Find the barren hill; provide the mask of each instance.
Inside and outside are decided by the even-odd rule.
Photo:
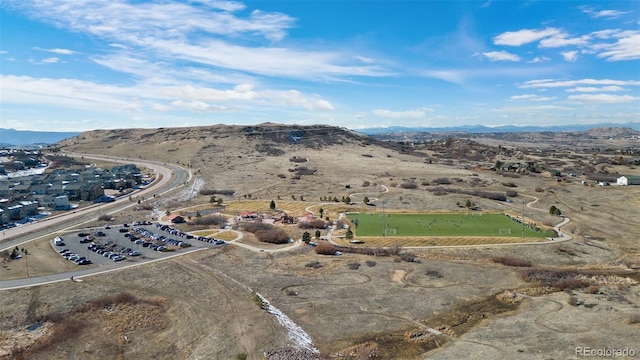
[[[75,137],[64,140],[57,144],[63,151],[100,152],[113,155],[126,156],[168,161],[190,162],[189,156],[215,149],[222,151],[226,148],[234,148],[241,144],[244,150],[274,156],[284,155],[286,151],[282,147],[295,145],[300,148],[320,149],[329,146],[352,142],[373,141],[366,136],[347,129],[323,125],[305,126],[266,123],[252,126],[238,126],[218,125],[198,127],[180,127],[174,128],[97,130],[85,132]],[[151,147],[155,148],[153,152],[147,151]]]

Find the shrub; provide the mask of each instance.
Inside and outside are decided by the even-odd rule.
[[[313,261],[306,264],[305,263],[305,267],[318,268],[322,267],[322,264],[318,261]]]
[[[360,266],[360,263],[356,262],[349,262],[347,265],[348,268],[352,270],[358,270]]]
[[[289,242],[290,237],[285,231],[277,227],[270,224],[262,223],[248,223],[243,225],[244,230],[253,233],[259,241],[264,242],[278,244],[283,244]]]
[[[594,285],[589,285],[585,291],[585,292],[591,294],[597,294],[601,291],[600,290],[599,286],[594,284]]]
[[[100,221],[111,221],[115,220],[109,215],[107,214],[103,214],[98,217],[99,222]]]
[[[589,286],[589,282],[585,280],[574,278],[567,278],[569,279],[564,279],[557,282],[553,284],[553,288],[554,287],[560,290],[568,290],[580,288],[584,288]]]
[[[499,257],[493,257],[491,260],[492,262],[501,264],[506,266],[521,267],[531,267],[532,265],[531,261],[523,259],[511,257],[507,257],[501,256]]]
[[[207,189],[202,189],[198,192],[202,195],[214,195],[218,194],[228,196],[233,196],[236,192],[233,190],[225,190]]]
[[[540,193],[544,192],[544,189],[539,187],[535,189],[535,192],[540,192]]]
[[[366,187],[370,186],[371,182],[370,184],[370,181],[365,180],[362,185],[362,187]]]
[[[327,242],[322,242],[315,247],[315,251],[317,254],[326,255],[335,255],[338,250],[335,246]]]
[[[511,182],[508,182],[501,184],[506,187],[517,187],[517,185],[515,183]]]
[[[326,222],[320,219],[316,219],[316,220],[309,221],[305,221],[298,224],[298,227],[302,229],[325,229],[327,225]]]
[[[372,267],[376,265],[377,264],[376,262],[371,260],[367,260],[365,263],[367,266]]]
[[[518,196],[518,195],[517,191],[513,190],[507,190],[505,193],[506,196],[509,197],[514,197]]]
[[[640,314],[634,314],[633,316],[632,314],[629,320],[629,324],[639,324],[640,322]]]
[[[406,189],[415,189],[417,188],[417,184],[413,182],[405,182],[400,185],[401,188]]]
[[[451,182],[448,178],[444,177],[440,177],[433,180],[432,183],[436,184],[445,185],[451,184]]]
[[[427,270],[425,274],[426,275],[432,277],[439,278],[443,278],[443,276],[439,271],[435,270]]]

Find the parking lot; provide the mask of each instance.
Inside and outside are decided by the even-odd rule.
[[[60,255],[79,266],[95,264],[100,265],[126,264],[137,263],[159,259],[196,247],[214,248],[226,245],[223,240],[191,235],[166,225],[147,222],[135,222],[131,224],[107,225],[97,228],[88,228],[84,230],[70,233],[54,239],[54,246]]]

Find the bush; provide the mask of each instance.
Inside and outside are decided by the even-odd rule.
[[[417,189],[417,184],[413,182],[405,182],[400,185],[401,188],[406,189]]]
[[[218,194],[228,196],[233,196],[236,192],[233,190],[224,190],[206,189],[202,189],[198,192],[202,195],[214,195]]]
[[[538,188],[535,189],[535,192],[539,192],[541,193],[545,191],[543,188],[538,187]]]
[[[103,214],[98,217],[99,222],[100,221],[113,221],[114,219],[110,215],[106,214]]]
[[[309,221],[305,221],[298,224],[298,227],[302,229],[325,229],[327,225],[326,222],[320,219],[316,219],[316,220]]]
[[[493,257],[491,260],[492,262],[501,264],[506,266],[521,267],[531,267],[532,265],[531,261],[523,259],[510,257]]]
[[[629,320],[629,324],[639,324],[640,322],[640,314],[634,314],[633,316],[632,314]]]
[[[515,183],[511,182],[508,182],[501,184],[506,187],[517,187],[517,185]]]
[[[554,287],[560,290],[568,290],[588,287],[590,284],[588,281],[580,279],[573,278],[569,278],[567,279],[561,280],[553,284],[553,288]]]
[[[358,270],[360,266],[360,263],[356,262],[349,262],[347,265],[348,268],[352,270]]]
[[[248,223],[243,225],[244,230],[253,233],[259,241],[264,242],[277,244],[281,244],[288,243],[290,238],[288,234],[283,230],[277,227],[270,224],[262,223]]]
[[[315,251],[317,254],[326,255],[335,255],[338,250],[335,246],[327,242],[322,242],[315,247]]]
[[[593,275],[589,271],[583,270],[567,270],[561,269],[539,268],[531,267],[520,271],[520,277],[527,281],[535,282],[539,282],[545,285],[554,287],[560,290],[566,290],[589,287],[590,283],[578,277]]]
[[[305,263],[305,267],[318,268],[322,267],[322,264],[318,261],[313,261],[306,264]]]
[[[371,260],[367,260],[365,263],[367,266],[372,267],[376,265],[377,264],[376,262]]]
[[[445,185],[451,184],[451,182],[448,178],[444,177],[440,177],[442,178],[437,178],[432,181],[432,183],[436,184]]]
[[[513,190],[507,190],[505,193],[506,196],[509,197],[514,197],[518,196],[518,195],[517,191]]]

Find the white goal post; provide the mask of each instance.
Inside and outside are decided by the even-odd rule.
[[[477,216],[481,217],[482,216],[482,212],[472,212],[471,215],[473,216]]]
[[[511,229],[509,228],[506,229],[500,228],[499,231],[500,234],[511,234]]]
[[[385,235],[396,235],[396,230],[398,229],[392,228],[386,228],[384,231]]]

